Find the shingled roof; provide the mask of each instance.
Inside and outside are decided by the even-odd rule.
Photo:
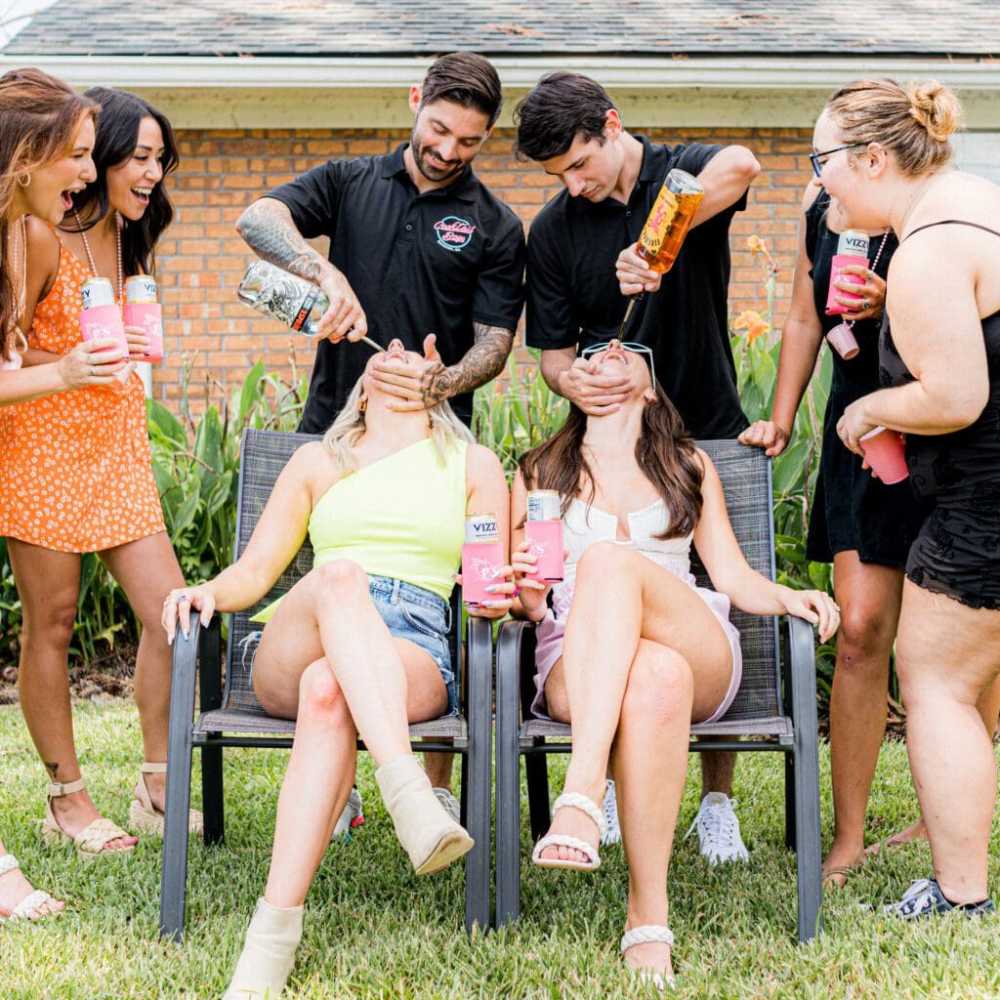
[[[132,0],[59,0],[50,6],[37,12],[1,50],[3,55],[94,56],[319,56],[430,55],[463,47],[494,55],[527,56],[584,53],[596,55],[667,55],[928,56],[989,57],[1000,52],[1000,5],[993,0],[811,0],[541,0],[217,0],[158,0],[139,6]]]

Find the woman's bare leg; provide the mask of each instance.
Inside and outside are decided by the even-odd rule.
[[[578,566],[574,596],[567,627],[562,661],[566,701],[546,685],[546,697],[552,717],[573,721],[574,742],[564,789],[586,795],[597,803],[601,802],[612,742],[619,725],[629,673],[641,638],[670,648],[685,659],[696,678],[692,716],[697,719],[708,717],[725,695],[732,674],[731,652],[725,633],[704,601],[686,584],[636,552],[613,544],[599,543],[588,549]],[[594,844],[596,832],[591,821],[578,810],[564,809],[555,815],[550,832],[567,834]],[[547,858],[583,860],[583,854],[564,847],[552,847],[542,855]]]
[[[80,779],[81,773],[75,747],[68,675],[68,652],[76,616],[81,557],[77,554],[58,552],[9,538],[7,545],[22,606],[23,620],[18,680],[21,709],[33,741],[52,782],[68,783]],[[70,836],[75,836],[101,815],[86,789],[51,800],[53,813],[59,826]],[[138,843],[135,837],[124,837],[110,842],[104,850],[127,849]]]
[[[619,819],[629,872],[629,888],[627,929],[649,924],[668,925],[667,874],[688,760],[694,681],[690,667],[685,658],[667,647],[642,639],[630,671],[611,760],[619,804]],[[625,961],[635,967],[647,967],[672,975],[669,946],[657,943],[635,945],[626,952]]]
[[[134,692],[142,732],[144,759],[149,762],[165,762],[167,758],[171,666],[171,654],[161,622],[163,603],[170,589],[184,587],[184,579],[167,533],[161,532],[102,552],[101,557],[114,577],[122,587],[142,627],[136,661]],[[142,774],[154,807],[164,809],[166,774]]]
[[[838,552],[834,559],[835,596],[843,616],[837,639],[837,656],[830,706],[831,765],[835,823],[833,844],[823,866],[827,869],[851,867],[863,860],[865,819],[871,787],[886,726],[889,658],[897,627],[902,590],[903,571],[860,561],[857,551]],[[830,875],[842,885],[845,875]]]
[[[298,679],[296,715],[297,723],[292,753],[279,798],[271,865],[264,897],[271,905],[285,909],[302,904],[329,843],[332,829],[345,804],[355,778],[357,732],[349,707],[328,660],[319,658],[308,665]],[[406,640],[393,639],[407,677],[409,721],[425,721],[446,711],[447,694],[439,672],[427,653]],[[290,683],[288,698],[296,698]],[[285,701],[278,708],[287,709]]]
[[[906,580],[897,646],[897,662],[907,715],[907,746],[915,787],[929,835],[935,875],[946,898],[957,905],[986,899],[989,838],[997,788],[997,774],[992,742],[977,705],[1000,673],[1000,612],[971,609],[947,597],[921,589]]]
[[[297,709],[297,688],[294,698],[289,699],[288,677],[300,675],[307,664],[324,657],[329,662],[363,741],[378,766],[409,752],[407,676],[396,645],[369,595],[368,577],[356,563],[340,559],[312,570],[289,592],[264,631],[255,661],[254,686],[258,697],[270,713],[293,718]],[[445,686],[430,656],[426,657],[442,693]]]

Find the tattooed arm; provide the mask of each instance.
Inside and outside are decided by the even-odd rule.
[[[308,243],[297,229],[287,206],[276,199],[266,197],[256,201],[245,210],[237,222],[237,230],[254,252],[263,259],[320,287],[328,297],[330,306],[319,322],[319,334],[336,343],[345,337],[354,342],[367,334],[367,320],[359,301],[345,276]]]
[[[513,344],[514,332],[504,328],[473,322],[475,342],[459,362],[451,366],[444,366],[436,350],[433,335],[426,337],[424,348],[427,365],[417,374],[405,371],[400,363],[387,360],[373,365],[372,374],[384,391],[400,398],[392,407],[397,410],[429,409],[441,401],[473,390],[495,378],[502,370]]]

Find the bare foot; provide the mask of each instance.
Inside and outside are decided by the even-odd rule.
[[[54,798],[51,801],[53,814],[59,827],[69,836],[74,837],[96,820],[101,818],[101,815],[85,790]],[[102,851],[117,851],[130,849],[138,843],[138,838],[128,835],[109,841]]]
[[[834,843],[829,854],[822,864],[822,883],[824,887],[839,888],[844,887],[850,874],[861,867],[867,858],[863,849],[859,850],[853,847],[845,849]]]
[[[883,847],[888,848],[901,846],[919,840],[926,840],[928,835],[922,816],[914,823],[882,841],[875,842],[867,848],[865,852],[868,857],[876,857]]]
[[[20,868],[16,868],[0,876],[0,917],[8,918],[16,907],[35,891],[33,886],[24,875]],[[28,920],[34,920],[57,913],[64,909],[65,903],[59,900],[47,900],[41,904],[28,916]]]
[[[593,820],[579,808],[566,806],[556,811],[547,834],[557,834],[570,836],[592,845],[596,851],[599,845],[599,831]],[[589,865],[591,860],[581,851],[566,846],[551,846],[541,852],[540,858],[549,861],[556,860]],[[603,795],[601,791],[596,797],[595,805],[599,810]],[[596,796],[587,795],[593,802]],[[567,793],[572,790],[564,789]]]
[[[646,972],[652,976],[662,976],[664,980],[670,980],[673,976],[670,946],[664,943],[655,942],[634,945],[625,952],[624,961],[629,968],[641,972]]]

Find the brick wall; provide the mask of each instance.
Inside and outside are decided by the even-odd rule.
[[[188,360],[199,398],[205,385],[233,385],[257,359],[287,375],[293,354],[298,367],[308,370],[313,356],[309,342],[243,306],[235,297],[235,287],[251,254],[235,232],[234,224],[242,209],[259,195],[328,158],[385,153],[408,136],[403,131],[263,130],[180,131],[181,166],[170,183],[177,216],[159,247],[159,271],[169,358],[154,373],[154,395],[170,402],[179,398],[182,366]],[[748,210],[737,217],[732,228],[733,268],[729,312],[765,308],[762,267],[746,249],[747,236],[757,233],[767,241],[779,268],[775,317],[780,324],[791,285],[800,194],[809,174],[809,132],[799,129],[685,130],[685,140],[748,145],[760,159],[764,170],[753,187]],[[511,154],[511,132],[497,132],[475,162],[478,175],[518,212],[527,225],[557,188],[536,165],[517,162]],[[655,129],[647,134],[658,141],[676,143],[682,137]]]

